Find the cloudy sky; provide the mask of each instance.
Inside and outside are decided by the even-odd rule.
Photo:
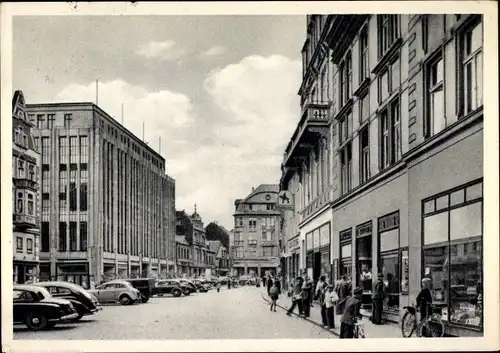
[[[263,183],[278,183],[283,152],[299,118],[299,98],[297,94],[301,79],[300,51],[305,37],[305,16],[75,16],[53,16],[49,17],[18,17],[13,20],[13,90],[22,89],[28,103],[75,101],[95,101],[95,80],[99,78],[99,106],[120,122],[122,102],[124,106],[124,125],[139,137],[143,136],[141,123],[145,122],[145,140],[158,151],[160,135],[162,143],[161,153],[166,159],[166,173],[176,179],[176,208],[192,212],[195,202],[206,224],[214,219],[231,230],[234,199],[245,197],[253,187]]]

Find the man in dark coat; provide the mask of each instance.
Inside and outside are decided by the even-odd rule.
[[[354,338],[354,326],[362,317],[360,313],[362,292],[361,288],[357,287],[353,292],[353,296],[348,297],[346,301],[345,309],[341,319],[340,338]]]
[[[372,297],[372,323],[378,325],[382,324],[383,301],[385,296],[384,285],[383,279],[384,277],[383,273],[379,273],[377,282],[374,286]]]
[[[267,279],[266,288],[267,286],[267,292],[269,296],[270,294],[270,289],[273,285],[274,282],[272,277],[270,274]]]

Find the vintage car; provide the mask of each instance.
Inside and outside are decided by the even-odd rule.
[[[87,315],[91,315],[96,313],[103,308],[98,303],[97,298],[80,286],[72,283],[61,281],[50,281],[48,282],[38,282],[34,285],[43,287],[49,291],[54,298],[59,298],[69,300],[77,310],[78,316],[75,320],[76,321]]]
[[[153,289],[155,285],[156,280],[152,278],[137,278],[133,279],[123,279],[128,282],[141,293],[142,297],[141,299],[143,303],[146,303],[153,294]]]
[[[190,296],[191,292],[187,286],[180,283],[179,281],[171,279],[166,280],[160,280],[156,282],[156,286],[153,289],[153,295],[161,296],[165,294],[170,294],[176,297],[180,297],[182,294]]]
[[[50,293],[43,287],[32,285],[14,285],[13,290],[13,324],[24,324],[29,328],[33,330],[40,330],[52,327],[61,322],[71,321],[78,317],[78,313],[70,301],[52,297]]]
[[[181,279],[177,279],[182,285],[186,286],[191,293],[194,293],[198,291],[198,287],[191,281],[187,279],[183,278],[179,278]]]
[[[100,304],[101,303],[118,302],[123,305],[131,305],[135,302],[142,300],[142,296],[139,290],[133,287],[128,281],[120,280],[113,280],[97,286],[95,290],[89,290],[89,293],[95,296]]]
[[[209,287],[200,280],[196,279],[192,280],[192,281],[195,285],[196,286],[198,291],[200,292],[204,292],[204,293],[208,292],[209,288]]]

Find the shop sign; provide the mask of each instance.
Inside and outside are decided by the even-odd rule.
[[[287,190],[283,190],[279,192],[278,199],[278,205],[277,203],[278,208],[283,209],[292,209],[294,208],[293,201],[294,198],[292,193]]]
[[[324,224],[320,229],[320,246],[322,247],[330,244],[330,228],[329,224]]]
[[[379,218],[378,223],[378,232],[382,232],[393,229],[399,227],[399,213],[398,211],[391,214]]]
[[[288,250],[291,251],[299,248],[300,247],[299,238],[297,237],[289,241],[288,242]]]
[[[340,242],[343,243],[347,242],[351,242],[352,233],[351,229],[350,229],[340,232]]]
[[[369,222],[364,224],[356,227],[356,237],[359,238],[372,235],[372,223],[371,221]]]

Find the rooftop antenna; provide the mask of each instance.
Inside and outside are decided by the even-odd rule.
[[[98,79],[96,79],[96,105],[98,105]]]
[[[194,207],[194,211],[196,214],[197,210],[197,206],[195,202]]]
[[[161,136],[159,136],[159,154],[161,154]]]

